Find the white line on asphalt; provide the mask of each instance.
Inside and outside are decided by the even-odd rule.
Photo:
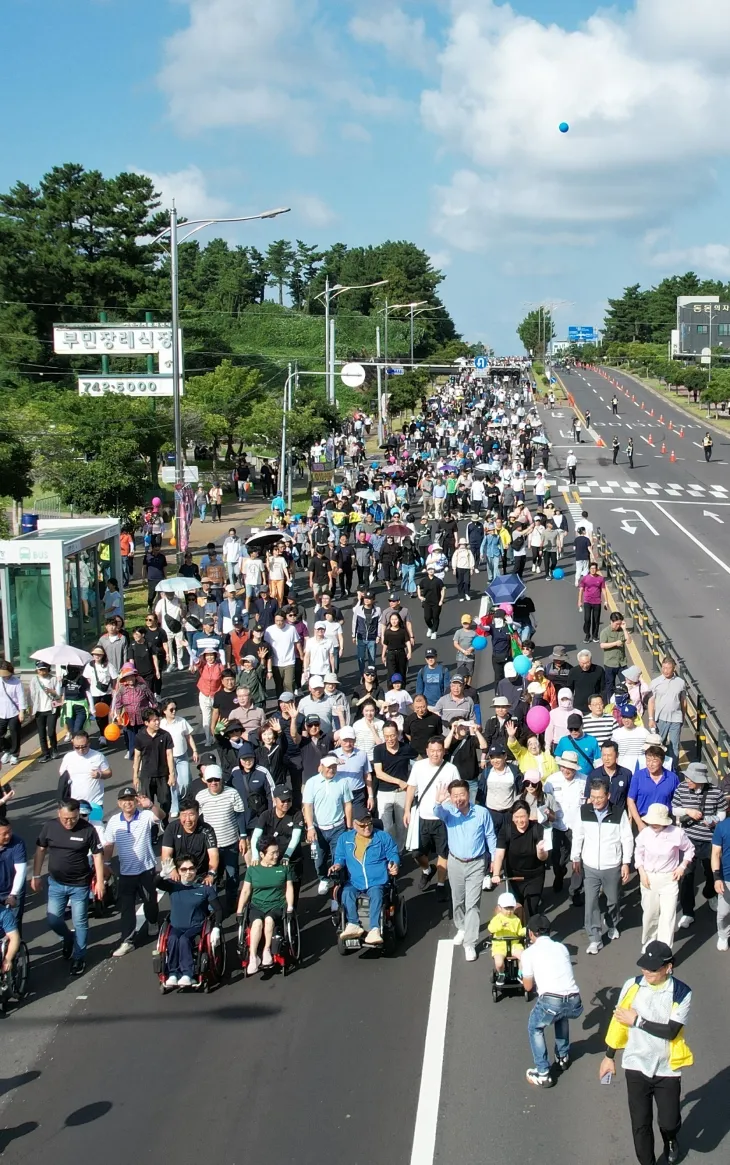
[[[701,499],[689,501],[690,500],[678,500],[672,499],[669,504],[674,505],[706,505],[708,500],[702,501]],[[615,500],[615,498],[605,497],[601,497],[592,495],[584,500],[590,501],[590,503]],[[638,495],[631,498],[636,502],[650,502],[652,498]],[[730,501],[718,501],[712,501],[713,507],[724,506],[730,506]],[[645,489],[644,493],[649,495],[658,492],[650,489]],[[582,488],[579,483],[578,489]]]
[[[710,550],[675,518],[658,502],[654,501],[651,504],[661,512],[711,559],[730,576],[730,567]]]
[[[418,1103],[411,1156],[411,1165],[432,1165],[434,1159],[444,1061],[446,1030],[454,949],[452,940],[439,940],[437,949],[429,1008]]]

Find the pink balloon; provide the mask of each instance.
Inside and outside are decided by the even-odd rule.
[[[158,497],[152,499],[152,503],[153,507],[157,507],[161,506],[162,502],[162,500]]]
[[[508,603],[499,603],[499,608],[507,614],[511,616],[513,613],[513,608],[512,604]]]
[[[535,705],[528,710],[526,718],[526,722],[529,729],[536,734],[542,734],[546,729],[550,721],[550,711],[543,705]]]

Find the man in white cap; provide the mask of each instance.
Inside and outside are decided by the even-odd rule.
[[[321,675],[334,671],[334,655],[330,642],[326,639],[327,623],[323,620],[318,620],[314,625],[314,635],[307,638],[304,647],[304,669],[302,678],[306,683],[310,674]]]
[[[354,728],[344,725],[338,732],[339,745],[331,753],[338,758],[337,777],[348,777],[352,795],[353,813],[372,811],[375,806],[372,779],[372,765],[365,751],[356,747],[356,734]]]
[[[297,714],[306,717],[312,715],[318,715],[323,733],[331,734],[339,725],[338,711],[334,706],[332,700],[325,696],[323,676],[320,674],[310,676],[308,687],[309,694],[301,699],[297,707]]]
[[[558,893],[562,888],[573,843],[573,830],[578,824],[581,808],[585,801],[585,778],[579,771],[579,762],[578,753],[566,749],[561,756],[555,758],[558,764],[558,772],[552,775],[544,785],[545,793],[553,793],[558,809],[553,829],[553,843],[552,860],[554,875],[553,889]],[[581,874],[576,872],[571,879],[570,892],[573,905],[579,905],[578,897],[582,880]]]
[[[474,556],[465,537],[461,537],[451,559],[451,566],[456,578],[458,598],[460,602],[469,601],[471,597],[469,592],[472,572],[475,568]]]
[[[345,777],[338,777],[339,758],[332,753],[321,760],[318,772],[307,780],[303,793],[303,813],[307,828],[307,844],[318,846],[319,859],[317,865],[319,878],[318,895],[327,894],[332,885],[328,872],[333,863],[336,842],[346,829],[352,829],[352,796],[349,780]]]

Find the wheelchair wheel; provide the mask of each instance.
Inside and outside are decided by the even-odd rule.
[[[14,993],[18,999],[22,999],[28,994],[30,973],[30,964],[28,948],[25,942],[21,942],[14,963]]]
[[[337,941],[337,945],[338,951],[341,956],[346,957],[350,952],[341,934],[338,934]]]
[[[398,939],[402,939],[406,936],[408,928],[408,922],[407,905],[404,898],[400,897],[397,900],[395,913],[393,921],[395,934]]]
[[[286,921],[286,938],[288,946],[288,957],[285,963],[284,971],[286,975],[292,969],[299,965],[301,956],[301,940],[300,929],[296,913],[287,914]]]

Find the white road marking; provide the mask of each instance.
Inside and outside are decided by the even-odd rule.
[[[627,509],[623,507],[617,507],[612,511],[622,514],[634,514],[651,532],[654,536],[659,536],[659,532],[651,525],[641,511],[634,509]],[[627,519],[623,519],[621,524],[623,529],[628,533],[635,534],[638,527]]]
[[[650,503],[666,516],[672,523],[704,553],[730,576],[730,567],[721,559],[716,555],[687,529],[657,501]]]
[[[439,939],[436,956],[429,1008],[418,1103],[411,1156],[411,1165],[432,1165],[434,1159],[445,1048],[445,1041],[454,950],[453,941]]]
[[[713,519],[720,524],[724,524],[724,520],[719,517],[718,515],[711,511],[703,510],[703,516],[709,517]]]

